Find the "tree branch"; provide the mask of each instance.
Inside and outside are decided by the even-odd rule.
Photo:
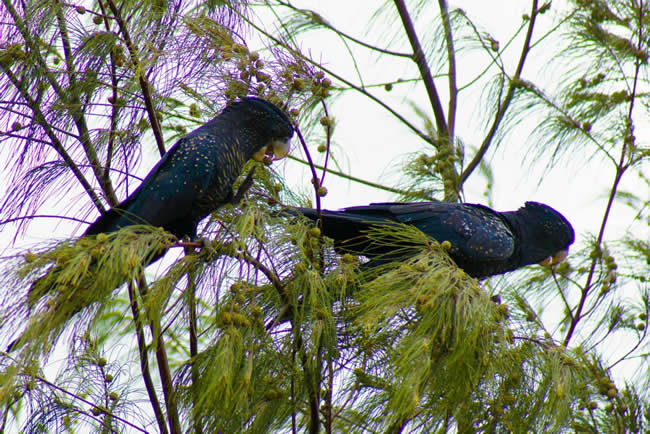
[[[59,82],[47,65],[40,52],[37,42],[33,40],[30,33],[13,7],[4,1],[15,23],[28,46],[35,47],[32,51],[38,64],[51,86],[59,97],[68,107],[69,112],[78,130],[80,142],[91,164],[91,168],[97,180],[102,186],[107,198],[111,204],[116,204],[117,200],[111,184],[102,175],[101,167],[86,123],[78,96],[78,91],[76,87],[76,75],[71,58],[72,54],[67,39],[67,31],[64,18],[60,14],[60,6],[57,2],[59,24],[63,41],[64,53],[68,70],[69,91],[62,88]],[[99,209],[103,212],[103,204]]]
[[[439,0],[439,5],[441,12],[442,20],[445,36],[447,52],[447,56],[449,64],[448,69],[449,94],[448,117],[447,126],[448,124],[448,132],[451,140],[455,137],[455,123],[457,108],[457,100],[458,92],[456,80],[456,62],[454,42],[450,20],[448,6],[446,0]]]
[[[60,156],[73,173],[86,192],[90,197],[92,201],[101,212],[106,211],[99,197],[95,194],[94,190],[77,165],[68,153],[54,132],[52,128],[47,122],[45,116],[41,110],[39,105],[31,96],[20,80],[13,74],[11,70],[0,63],[0,67],[12,83],[19,91],[33,113],[34,122],[43,128],[45,132],[51,141],[50,145]]]
[[[533,0],[529,24],[526,36],[518,64],[514,75],[509,84],[508,90],[505,98],[503,104],[499,107],[489,131],[475,155],[463,172],[461,174],[459,180],[459,185],[462,186],[467,179],[480,163],[488,150],[512,100],[522,72],[527,55],[530,50],[531,41],[536,18],[538,13],[537,0]]]
[[[276,44],[285,47],[290,53],[316,67],[347,86],[357,91],[372,100],[390,113],[410,129],[417,135],[428,143],[431,143],[431,138],[401,115],[377,97],[368,92],[365,88],[358,86],[347,80],[320,64],[305,56],[297,50],[290,47],[285,44],[279,39],[273,36],[257,25],[235,8],[231,8],[231,11],[236,14],[249,25],[257,31]]]
[[[106,408],[98,407],[93,403],[85,399],[81,396],[77,394],[71,392],[51,382],[42,376],[37,375],[33,377],[43,383],[56,390],[84,403],[92,408],[97,409],[104,414],[113,418],[133,428],[142,433],[147,433],[147,431],[123,418],[113,413]]]
[[[147,73],[143,71],[138,74],[138,81],[140,86],[152,129],[161,158],[166,152],[160,123],[157,117],[150,86],[147,80]],[[132,40],[127,26],[113,0],[105,0],[117,23],[128,50],[135,70],[143,67],[139,60],[136,48]]]
[[[329,173],[336,176],[361,184],[374,188],[375,188],[393,193],[402,195],[408,193],[404,191],[393,187],[386,186],[369,181],[359,178],[353,176],[339,171],[334,170],[330,168],[326,168],[318,164],[314,163],[313,166],[320,170],[325,170]],[[298,162],[302,164],[309,165],[309,163],[289,154],[288,158],[294,161]]]
[[[446,123],[445,116],[437,90],[423,50],[421,46],[412,21],[405,4],[404,0],[394,0],[394,2],[399,14],[413,51],[413,59],[417,65],[424,83],[434,114],[439,136],[443,138],[449,138],[450,134]]]
[[[352,36],[336,28],[313,11],[300,9],[287,2],[282,1],[278,1],[279,4],[312,19],[312,22],[316,22],[320,26],[332,31],[338,35],[370,50],[396,57],[412,58],[411,54],[398,52],[374,46]],[[315,13],[318,17],[313,17]]]
[[[152,338],[156,348],[155,352],[157,361],[158,369],[161,381],[169,425],[171,434],[181,434],[182,432],[176,402],[176,394],[174,388],[167,354],[159,322],[157,325],[151,318],[149,322]],[[141,297],[145,297],[147,292],[147,285],[143,274],[138,275],[138,286]]]
[[[196,276],[194,270],[187,272],[188,282],[186,293],[187,295],[189,337],[190,355],[190,364],[192,382],[193,400],[194,415],[193,420],[193,427],[194,433],[201,434],[202,430],[196,407],[199,400],[199,393],[200,375],[196,359],[198,352],[197,312],[196,309]],[[185,247],[185,255],[195,254],[194,249],[190,247]]]
[[[143,324],[140,313],[135,290],[133,282],[131,280],[128,285],[128,290],[131,309],[134,318],[134,322],[138,346],[141,371],[146,390],[154,412],[159,429],[162,434],[168,434],[165,418],[160,405],[149,368],[149,362],[147,352],[147,346],[143,329]]]
[[[600,249],[604,236],[605,230],[614,200],[618,190],[618,186],[624,173],[629,166],[626,160],[628,143],[633,143],[634,139],[634,125],[632,116],[634,108],[634,104],[637,93],[637,88],[641,64],[641,60],[637,57],[635,64],[635,71],[627,119],[627,126],[619,160],[617,164],[614,180],[610,192],[597,239],[596,238],[595,248]],[[589,294],[597,263],[599,259],[599,255],[592,259],[588,275],[579,301],[563,343],[567,347],[581,318],[588,294]],[[639,31],[637,45],[637,49],[641,51],[643,47],[644,9],[642,1],[639,7],[638,27]]]

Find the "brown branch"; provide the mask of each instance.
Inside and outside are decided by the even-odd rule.
[[[149,363],[147,353],[147,346],[143,330],[143,326],[134,286],[131,280],[128,285],[128,290],[131,309],[133,315],[139,353],[140,365],[142,375],[150,402],[152,406],[160,432],[164,434],[168,434],[165,418],[160,405],[149,368]]]
[[[312,174],[312,184],[315,190],[315,194],[317,214],[319,217],[319,222],[321,215],[321,205],[320,196],[318,190],[320,186],[320,182],[312,159],[309,150],[305,141],[297,124],[294,127],[297,135],[302,146],[308,161],[309,166]],[[319,225],[323,223],[321,222]]]
[[[333,402],[332,398],[333,392],[333,383],[334,371],[332,359],[328,357],[328,379],[327,392],[325,398],[326,403],[325,420],[325,428],[327,434],[331,434],[333,425]]]
[[[165,154],[164,140],[160,123],[157,117],[150,86],[146,78],[148,74],[144,71],[138,73],[136,72],[149,118],[158,149],[161,157]],[[130,33],[126,24],[113,0],[107,0],[106,3],[110,9],[117,23],[130,55],[134,70],[141,69],[142,65],[139,60],[136,47],[131,38]]]
[[[155,353],[165,401],[165,405],[171,434],[181,434],[182,432],[176,402],[176,394],[174,388],[167,354],[162,333],[160,327],[160,323],[156,324],[150,318],[149,325],[154,343],[156,347]],[[141,272],[137,280],[140,296],[145,297],[147,292],[147,285],[143,274]]]
[[[70,114],[77,128],[79,135],[79,140],[83,147],[90,162],[93,173],[105,192],[107,198],[112,205],[117,203],[116,197],[110,181],[103,177],[94,145],[91,140],[88,128],[86,123],[78,96],[78,90],[76,86],[76,74],[72,60],[72,55],[67,38],[67,29],[61,11],[61,7],[57,2],[59,24],[63,41],[64,52],[70,85],[69,92],[62,88],[57,79],[52,73],[42,56],[37,44],[32,38],[30,33],[12,6],[7,6],[12,17],[27,45],[34,48],[31,52],[48,81],[61,100],[68,105]],[[102,205],[99,209],[102,213],[104,209]]]
[[[278,1],[278,4],[293,10],[308,18],[312,18],[312,21],[325,28],[332,31],[343,38],[351,41],[368,49],[389,55],[398,57],[411,58],[410,54],[398,52],[374,46],[352,36],[334,27],[329,23],[323,19],[318,20],[314,20],[313,17],[314,12],[312,10],[304,9],[300,9],[287,2]]]
[[[445,138],[449,138],[450,136],[441,102],[434,82],[432,74],[427,63],[425,55],[420,43],[412,21],[409,14],[406,6],[404,0],[393,0],[397,9],[408,37],[410,43],[413,50],[413,54],[412,58],[417,65],[424,83],[434,114],[439,136]]]
[[[461,174],[459,180],[459,185],[462,186],[469,176],[478,166],[488,150],[512,100],[522,72],[526,58],[530,50],[531,41],[536,18],[538,13],[537,0],[533,0],[529,23],[525,40],[515,73],[509,84],[508,90],[502,105],[499,107],[489,131],[475,155],[463,172]]]
[[[3,220],[0,220],[0,225],[3,225],[14,222],[19,221],[37,218],[49,218],[74,221],[81,223],[88,224],[89,222],[78,218],[58,215],[33,214],[35,215],[20,216]]]
[[[370,93],[364,88],[356,85],[327,68],[302,54],[298,50],[288,46],[282,41],[264,30],[235,8],[231,8],[231,11],[254,29],[276,44],[284,47],[293,55],[316,67],[337,80],[367,97],[389,112],[421,138],[429,143],[431,142],[431,138],[426,134],[380,99]]]
[[[194,432],[200,434],[202,431],[196,407],[199,400],[198,386],[200,382],[200,375],[196,359],[198,352],[198,339],[197,322],[196,299],[196,276],[193,270],[187,273],[188,280],[187,293],[188,316],[189,326],[189,336],[191,372],[192,383],[194,416],[193,425]],[[194,249],[191,247],[185,247],[185,255],[194,254]]]
[[[457,108],[457,100],[458,92],[456,80],[457,80],[456,69],[456,60],[454,44],[448,6],[446,0],[439,0],[439,5],[441,12],[442,20],[445,36],[447,52],[447,56],[449,64],[448,69],[449,94],[448,117],[447,123],[450,140],[453,140],[455,133],[455,123]]]
[[[86,191],[97,208],[103,213],[105,209],[103,205],[88,182],[78,168],[48,124],[38,102],[33,99],[23,84],[11,71],[8,66],[0,65],[0,66],[12,83],[19,91],[34,114],[34,121],[41,126],[52,141],[52,147],[56,150],[66,163]],[[27,45],[34,48],[33,52],[51,86],[63,101],[67,101],[67,94],[60,86],[57,81],[52,75],[41,55],[36,43],[34,42],[21,19],[18,15],[11,2],[7,0],[3,0],[3,3],[12,17]],[[76,122],[76,117],[72,110],[73,118]],[[81,141],[83,145],[83,137],[80,137]],[[101,178],[97,179],[101,182]]]
[[[113,102],[117,101],[118,95],[118,88],[119,80],[117,76],[117,68],[115,54],[112,49],[109,55],[111,60],[110,69],[111,86]],[[111,167],[115,142],[115,134],[110,134],[109,136],[106,161],[103,170],[103,175],[108,179],[111,169]],[[116,131],[118,119],[117,118],[117,105],[114,103],[111,106],[110,131],[112,132]],[[107,32],[111,31],[110,26],[110,22],[108,18],[104,3],[98,1],[98,3],[103,19],[104,26]]]

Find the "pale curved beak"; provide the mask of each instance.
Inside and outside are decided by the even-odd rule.
[[[275,139],[271,141],[264,147],[259,150],[253,155],[253,159],[259,162],[263,162],[265,159],[278,160],[284,158],[289,154],[290,144],[289,140],[284,141]]]
[[[562,262],[567,258],[569,252],[568,248],[559,251],[539,262],[540,265],[548,266],[552,266],[558,264]]]

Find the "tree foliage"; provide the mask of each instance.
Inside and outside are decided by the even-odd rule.
[[[7,188],[0,202],[2,236],[13,240],[11,255],[2,259],[0,334],[12,350],[0,353],[0,430],[131,432],[405,432],[650,431],[647,328],[650,305],[647,277],[650,255],[647,233],[650,150],[646,138],[650,108],[648,69],[650,10],[646,2],[577,0],[559,5],[533,0],[508,41],[500,42],[481,26],[472,12],[446,3],[385,1],[362,32],[338,28],[336,10],[311,10],[284,0],[226,2],[98,0],[79,3],[2,0],[0,36],[0,142]],[[526,127],[529,165],[545,164],[548,170],[574,159],[606,170],[595,232],[578,228],[577,252],[556,268],[535,267],[478,283],[456,267],[439,244],[410,227],[382,227],[367,234],[378,242],[417,250],[412,259],[367,270],[361,258],[337,254],[318,228],[279,212],[285,205],[313,203],[318,210],[334,175],[408,199],[457,201],[465,198],[468,180],[478,179],[490,186],[502,173],[489,164]],[[138,186],[141,162],[162,154],[175,139],[213,116],[228,102],[252,93],[285,107],[297,125],[298,144],[291,164],[308,166],[310,194],[298,193],[304,185],[289,185],[270,167],[258,165],[254,185],[242,203],[217,210],[200,229],[203,242],[178,240],[158,228],[133,226],[116,233],[80,238],[79,226],[115,205]],[[337,104],[356,94],[374,103],[415,140],[422,151],[407,156],[400,187],[343,173],[345,146],[336,147]],[[314,34],[336,36],[345,48],[354,73],[322,60],[308,44]],[[26,245],[30,231],[51,220],[70,223],[62,239]],[[411,78],[388,78],[359,60],[365,56],[404,67]],[[464,125],[459,103],[480,108],[481,124]],[[549,81],[530,71],[531,58],[544,58],[553,77]],[[148,260],[164,250],[166,259],[147,267]],[[622,235],[611,229],[613,220],[625,226]],[[426,95],[427,106],[418,105],[414,94]]]

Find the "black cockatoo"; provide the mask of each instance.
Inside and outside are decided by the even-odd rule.
[[[278,107],[262,99],[247,97],[226,107],[221,114],[177,141],[149,173],[138,188],[124,201],[101,216],[88,227],[84,235],[112,232],[129,225],[146,224],[163,228],[180,238],[187,236],[194,239],[199,221],[233,198],[232,184],[241,172],[243,165],[251,158],[261,162],[266,156],[278,159],[286,156],[289,149],[289,141],[294,131],[290,120]]]
[[[149,173],[138,188],[120,204],[102,215],[88,227],[84,235],[90,235],[113,232],[130,225],[147,224],[162,228],[179,238],[186,237],[194,238],[199,221],[233,198],[233,183],[240,174],[243,166],[251,158],[261,161],[265,158],[282,158],[287,155],[294,130],[289,118],[276,106],[262,99],[247,97],[226,107],[221,114],[177,141]],[[43,276],[35,280],[28,293],[28,305],[32,307],[47,294],[59,293],[61,298],[54,309],[63,309],[64,303],[71,316],[88,303],[84,296],[92,300],[95,286],[105,287],[107,282],[96,282],[92,274],[80,283],[71,286],[63,266],[57,263]],[[160,258],[165,252],[154,250],[143,255],[142,259],[148,264]],[[85,267],[91,271],[105,263],[94,259]],[[108,286],[121,284],[120,278],[116,277]],[[83,297],[79,296],[78,288],[82,290]]]
[[[322,233],[335,240],[336,250],[367,256],[370,266],[402,259],[405,251],[401,249],[396,253],[391,245],[374,242],[365,235],[371,226],[399,223],[412,225],[441,243],[447,241],[450,245],[448,252],[451,258],[469,275],[476,278],[482,278],[511,271],[523,266],[536,263],[553,264],[560,262],[567,256],[569,247],[574,241],[574,230],[565,217],[549,206],[535,202],[526,202],[524,206],[516,211],[498,212],[479,204],[436,202],[418,202],[414,203],[379,203],[345,208],[337,211],[322,210]],[[297,208],[288,212],[295,214],[301,214],[315,221],[318,217],[317,210],[308,208]]]

